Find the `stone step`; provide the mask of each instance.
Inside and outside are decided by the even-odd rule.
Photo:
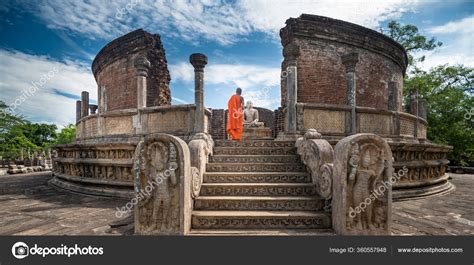
[[[333,236],[337,235],[333,229],[267,229],[222,229],[218,230],[214,229],[192,229],[190,232],[191,235],[198,236],[218,236],[249,236]]]
[[[206,165],[206,171],[209,172],[307,172],[306,168],[303,164],[295,163],[210,163]]]
[[[253,139],[249,139],[247,140],[240,141],[222,140],[218,140],[214,141],[215,145],[215,147],[236,147],[257,148],[267,147],[272,148],[293,147],[295,147],[295,141],[285,141],[265,140]]]
[[[296,155],[296,147],[283,147],[279,148],[265,147],[257,148],[237,147],[214,147],[213,151],[214,155]]]
[[[205,172],[203,178],[203,182],[206,183],[272,183],[307,183],[311,182],[311,178],[309,173],[303,172]]]
[[[299,156],[295,155],[273,155],[269,156],[261,155],[216,155],[211,157],[211,162],[216,163],[296,163],[300,162]]]
[[[195,199],[194,206],[194,210],[245,210],[250,211],[248,210],[285,211],[322,211],[324,208],[324,200],[319,197],[314,196],[312,197],[272,197],[266,196],[262,197],[252,196],[201,196]]]
[[[193,211],[191,223],[192,229],[329,229],[331,226],[331,217],[329,213],[321,212],[297,211]]]
[[[306,172],[306,168],[303,164],[295,163],[260,163],[207,163],[206,166],[206,172]]]
[[[317,193],[314,185],[310,183],[203,183],[201,187],[200,196],[315,196]]]

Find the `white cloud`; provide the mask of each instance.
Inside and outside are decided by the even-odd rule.
[[[474,16],[469,16],[456,21],[451,21],[445,24],[428,28],[427,33],[432,34],[444,43],[442,46],[433,51],[425,52],[426,57],[425,62],[420,65],[425,69],[428,69],[443,64],[448,64],[453,65],[458,64],[462,64],[466,66],[474,67],[474,43],[473,39],[474,35]]]
[[[330,17],[347,21],[362,25],[371,28],[375,28],[379,27],[381,22],[388,19],[397,19],[404,13],[412,10],[416,5],[418,1],[394,0],[387,1],[367,0],[362,1],[342,0],[322,0],[318,1],[304,0],[293,1],[289,0],[281,0],[277,1],[271,0],[240,0],[238,5],[244,12],[245,16],[252,24],[257,29],[264,32],[278,33],[279,29],[285,26],[285,21],[290,17],[297,17],[303,13],[312,14]]]
[[[229,4],[226,0],[221,1],[205,0],[147,0],[92,1],[82,0],[46,0],[39,4],[25,3],[28,9],[45,21],[50,28],[68,30],[85,35],[91,38],[114,38],[140,27],[195,43],[202,39],[209,40],[225,45],[237,42],[252,32],[264,32],[277,39],[278,31],[289,17],[297,17],[302,13],[316,14],[345,20],[376,29],[382,21],[389,19],[398,19],[403,13],[411,11],[417,4],[416,0],[407,1],[401,0],[379,1],[375,0],[357,1],[338,1],[324,0],[320,1],[300,0],[296,1],[286,0],[239,0]]]
[[[457,21],[451,21],[443,25],[432,27],[428,29],[428,32],[434,34],[443,34],[464,33],[473,33],[474,31],[474,16],[470,16],[459,20]]]
[[[68,94],[80,96],[81,91],[86,90],[90,92],[90,99],[95,101],[97,96],[96,84],[93,76],[88,67],[79,62],[67,61],[61,62],[45,56],[41,56],[31,55],[16,51],[0,50],[0,76],[2,76],[0,87],[1,94],[0,99],[4,101],[14,109],[16,113],[23,115],[29,120],[36,122],[41,122],[54,123],[60,126],[75,122],[75,100],[58,94],[57,91]],[[26,99],[21,99],[22,94]],[[30,89],[35,93],[29,93]],[[36,89],[31,87],[36,85]]]
[[[280,68],[275,68],[258,65],[245,65],[223,64],[213,64],[205,67],[205,80],[206,84],[219,85],[238,86],[243,88],[259,86],[263,87],[266,86],[274,86],[280,84]],[[177,81],[181,80],[188,83],[194,81],[194,71],[192,66],[189,63],[183,62],[182,62],[169,66],[171,78]]]
[[[224,107],[224,101],[222,97],[230,96],[234,92],[236,87],[242,87],[245,98],[253,101],[255,106],[273,109],[279,105],[280,99],[280,68],[249,64],[247,65],[217,64],[213,64],[206,67],[204,79],[206,87],[206,102],[210,102],[209,107]],[[170,72],[173,82],[184,82],[191,92],[193,91],[194,73],[193,67],[188,62],[181,62],[169,66]]]

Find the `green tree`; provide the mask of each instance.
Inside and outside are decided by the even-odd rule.
[[[405,88],[414,89],[418,89],[421,98],[425,99],[428,104],[427,116],[428,122],[428,127],[427,138],[436,143],[452,145],[454,148],[450,158],[453,164],[470,165],[474,165],[474,159],[473,155],[474,147],[474,133],[473,129],[474,119],[474,113],[470,114],[474,107],[474,69],[460,65],[454,66],[442,65],[427,71],[417,69],[409,76],[405,78]]]
[[[453,164],[469,165],[474,166],[474,143],[473,126],[474,116],[468,117],[474,106],[473,92],[474,82],[474,69],[460,65],[453,66],[441,65],[426,71],[417,67],[415,63],[424,61],[426,56],[415,57],[418,52],[434,50],[443,44],[434,38],[428,38],[420,34],[418,28],[413,25],[403,25],[392,20],[388,25],[387,35],[402,45],[408,54],[410,70],[404,78],[404,102],[408,102],[409,91],[418,90],[420,97],[427,101],[427,114],[428,126],[427,137],[435,143],[452,145],[454,149],[450,156]]]
[[[56,141],[57,135],[56,131],[57,127],[56,125],[46,124],[32,123],[26,120],[21,116],[12,114],[9,110],[8,106],[2,101],[0,101],[0,150],[2,158],[11,159],[20,158],[23,149],[23,154],[26,155],[28,149],[32,152],[40,152],[48,148],[53,143]]]
[[[65,127],[59,132],[55,141],[54,144],[68,144],[74,141],[75,139],[76,132],[76,128],[75,125],[71,124],[69,124],[69,125]]]
[[[405,49],[407,53],[408,57],[408,63],[409,67],[414,66],[417,62],[421,62],[425,60],[425,56],[421,56],[417,58],[414,58],[414,54],[418,52],[425,51],[429,51],[441,46],[442,42],[438,41],[434,38],[429,39],[426,37],[420,34],[418,28],[412,24],[402,25],[395,21],[390,21],[388,24],[388,31],[387,35],[402,45]]]

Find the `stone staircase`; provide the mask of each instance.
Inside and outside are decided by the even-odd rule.
[[[331,213],[324,211],[324,200],[317,195],[305,167],[300,161],[293,141],[255,140],[246,140],[242,142],[228,141],[215,141],[214,154],[207,165],[199,197],[195,198],[191,228],[194,233],[234,233],[243,232],[247,234],[258,233],[321,233],[331,231]]]

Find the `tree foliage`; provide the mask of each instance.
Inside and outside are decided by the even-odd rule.
[[[56,141],[55,139],[55,144],[67,144],[73,142],[75,139],[76,132],[76,128],[73,124],[69,124],[69,125],[63,128],[57,136]]]
[[[387,35],[402,45],[405,49],[408,55],[408,65],[413,66],[417,62],[421,62],[425,60],[425,56],[421,56],[417,58],[414,58],[414,54],[421,51],[429,51],[441,46],[442,42],[438,41],[434,38],[429,39],[426,37],[420,34],[418,28],[412,24],[402,25],[396,21],[392,21],[388,23],[388,31]]]
[[[451,145],[455,148],[449,157],[453,164],[467,165],[474,166],[474,137],[473,133],[474,109],[473,89],[474,85],[474,69],[460,65],[451,66],[447,65],[441,65],[428,70],[421,70],[415,63],[424,61],[426,57],[413,58],[419,52],[433,50],[443,44],[434,38],[428,38],[420,34],[417,27],[413,25],[403,25],[392,20],[388,25],[388,35],[403,46],[408,53],[410,70],[404,78],[404,102],[408,102],[409,92],[413,90],[418,90],[419,96],[427,102],[427,112],[428,126],[427,137],[435,143]]]
[[[0,101],[0,157],[8,159],[15,159],[21,157],[22,153],[26,157],[27,153],[40,152],[50,148],[54,144],[65,144],[74,141],[75,129],[74,125],[69,125],[57,133],[58,129],[56,125],[40,123],[32,123],[26,120],[21,116],[12,114],[9,110],[7,105],[2,101]]]
[[[474,165],[474,133],[473,129],[474,121],[474,69],[465,67],[460,65],[454,66],[441,65],[428,71],[418,69],[409,76],[405,78],[405,92],[411,89],[418,89],[421,98],[424,98],[428,104],[427,116],[428,122],[427,138],[436,143],[452,145],[454,148],[450,157],[452,164],[469,165]]]

